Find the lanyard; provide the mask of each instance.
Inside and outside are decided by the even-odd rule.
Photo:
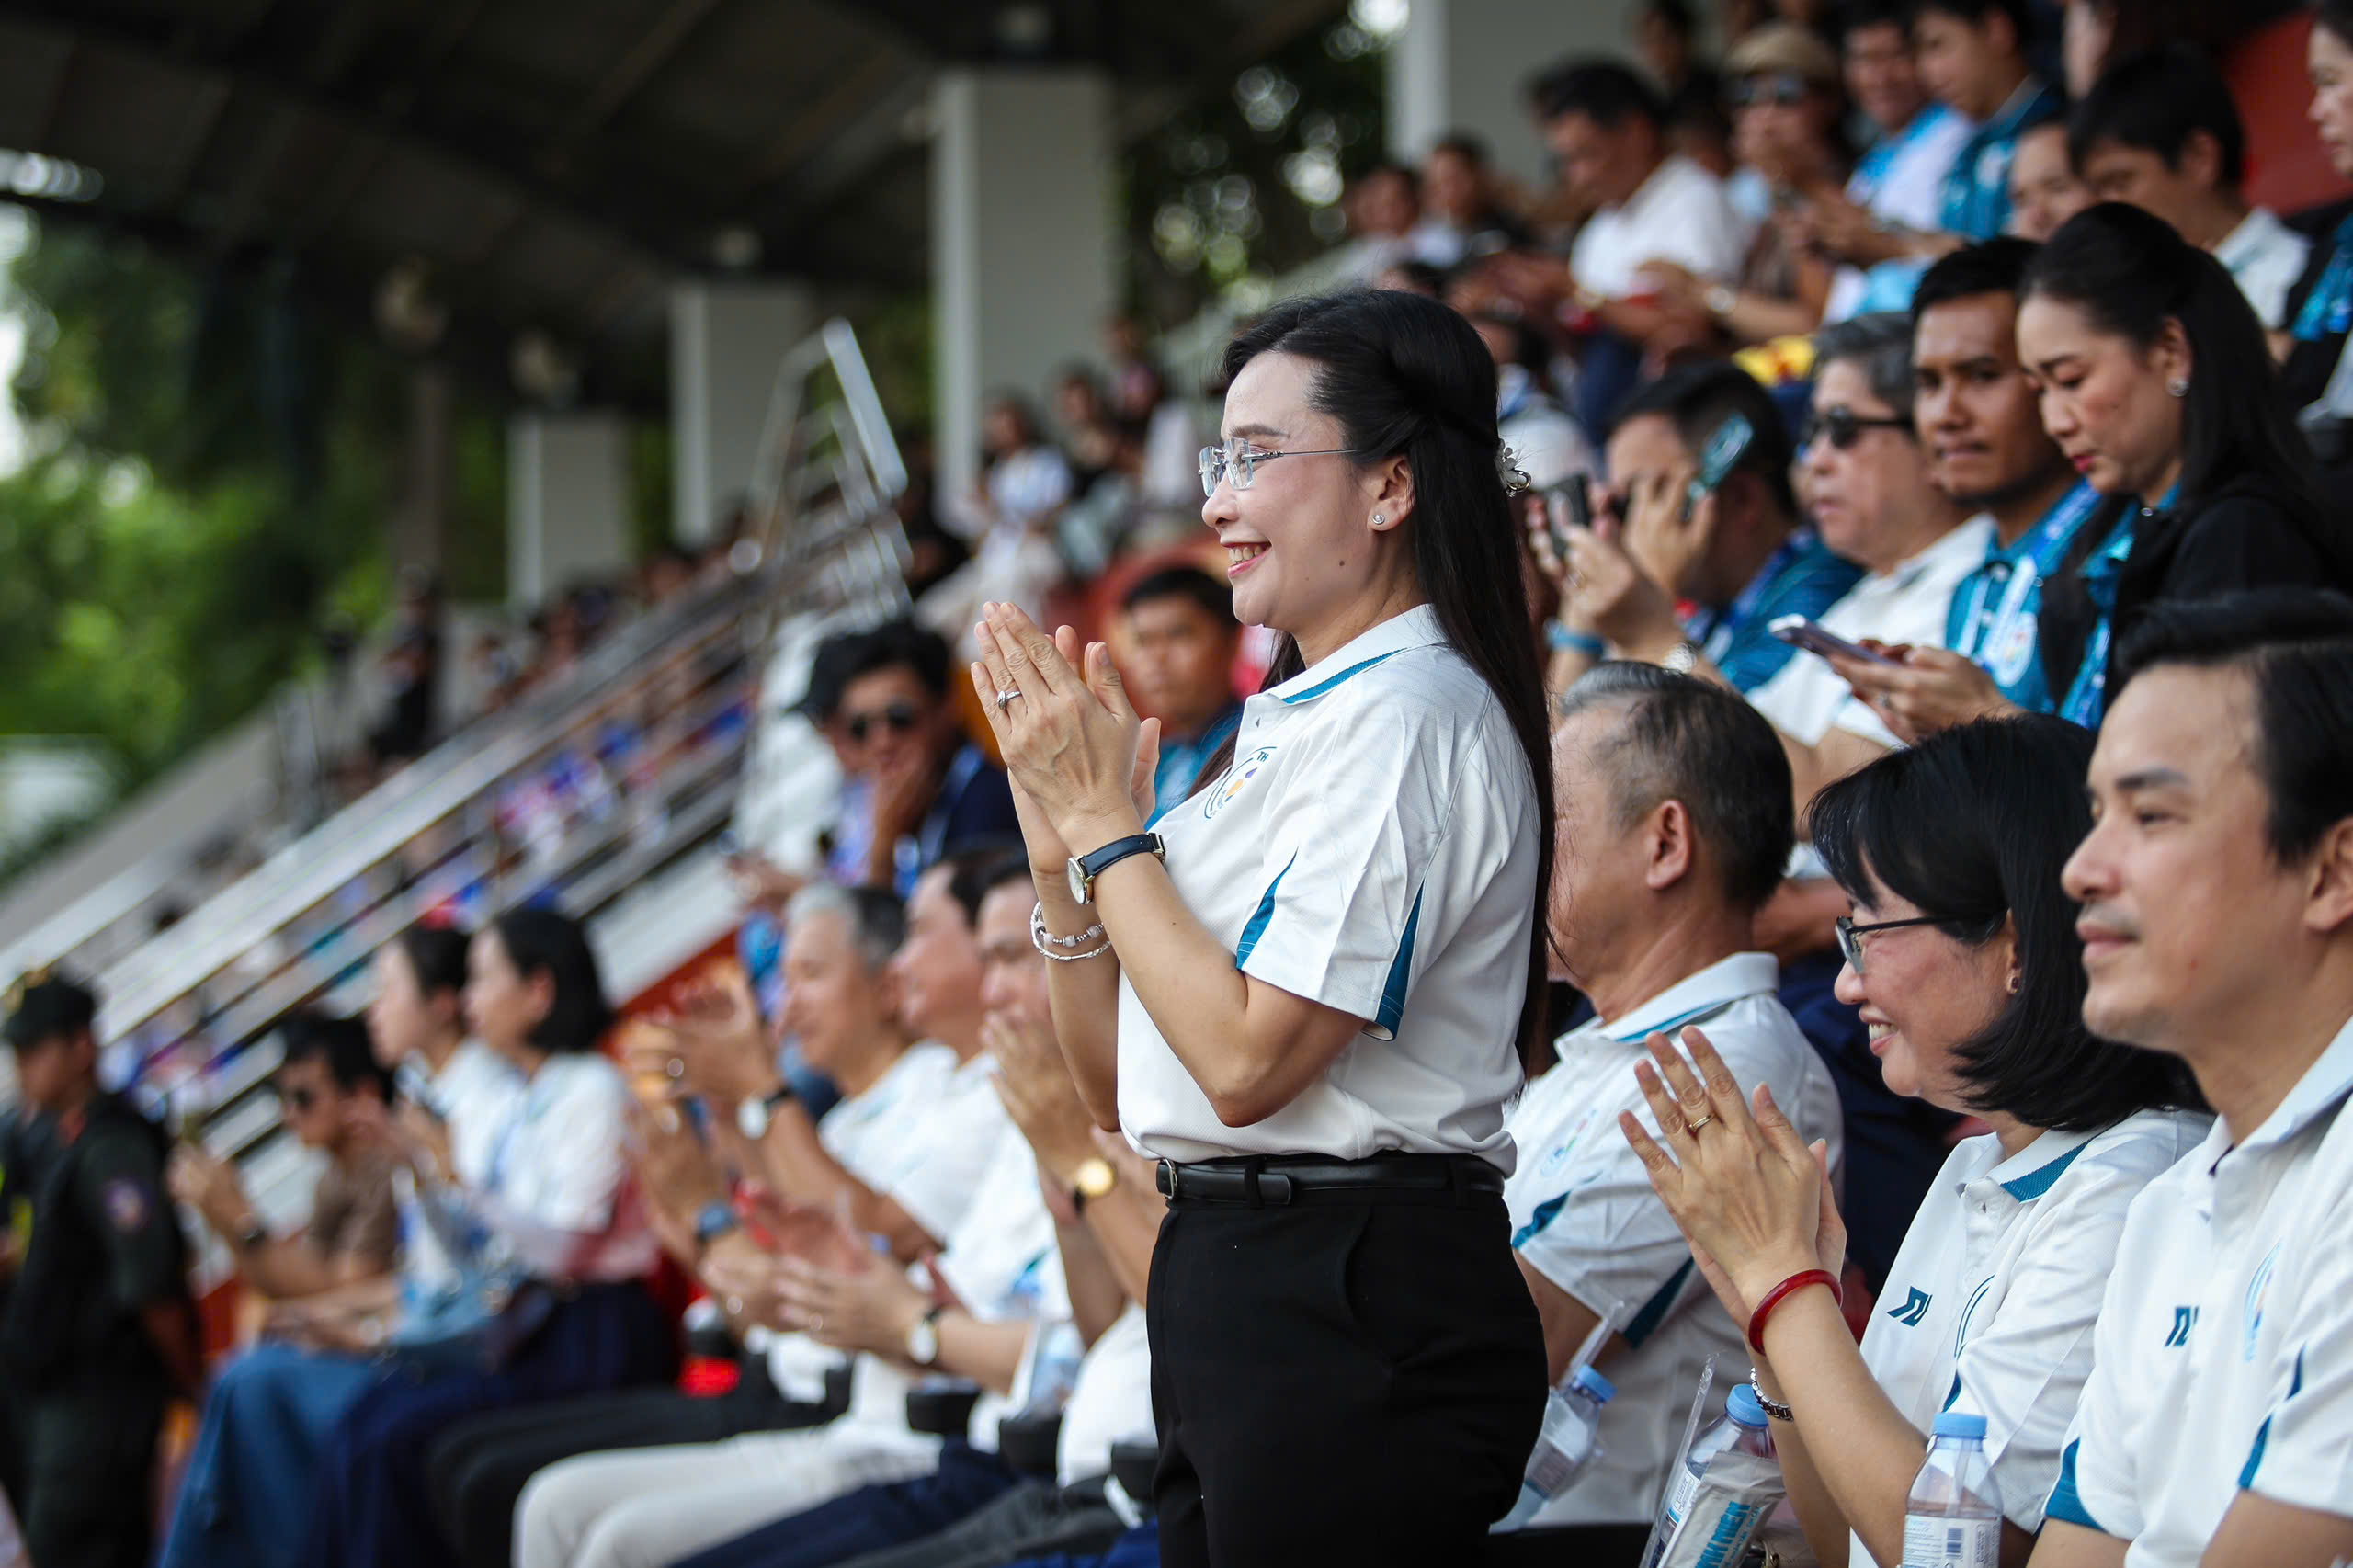
[[[2088,485],[2080,483],[2058,501],[2017,548],[1988,562],[1986,569],[1973,575],[1969,589],[1972,597],[1961,620],[1960,641],[1953,651],[1983,665],[1985,649],[2001,644],[1997,631],[2009,627],[2024,610],[2029,597],[2061,555],[2075,531],[2103,498]],[[2007,577],[2006,587],[1997,606],[1991,603],[1996,576]]]
[[[2086,728],[2097,729],[2104,716],[2107,662],[2112,641],[2117,588],[2116,580],[2134,547],[2138,520],[2168,510],[2179,496],[2178,482],[2154,507],[2143,506],[2127,512],[2083,570],[2085,586],[2100,612],[2086,643],[2083,658],[2058,710],[2060,716]]]
[[[2323,275],[2303,303],[2291,328],[2291,335],[2299,341],[2313,342],[2345,334],[2353,324],[2353,216],[2339,224],[2334,235],[2334,249]]]

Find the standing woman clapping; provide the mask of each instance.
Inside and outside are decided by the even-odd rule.
[[[1496,437],[1493,362],[1465,321],[1425,298],[1358,291],[1279,306],[1230,346],[1221,444],[1203,451],[1204,519],[1226,548],[1237,618],[1284,634],[1266,689],[1248,700],[1231,756],[1147,835],[1155,728],[1137,722],[1106,652],[992,606],[973,671],[1016,786],[1040,899],[1035,937],[1052,958],[1055,1027],[1088,1108],[1154,1156],[1169,1202],[1147,1301],[1162,1457],[1155,1484],[1164,1558],[1170,1565],[1463,1562],[1509,1503],[1541,1413],[1545,1374],[1540,1324],[1511,1258],[1501,1186],[1514,1156],[1503,1113],[1521,1083],[1521,1051],[1542,1039],[1545,970],[1537,905],[1551,868],[1550,767],[1539,658],[1521,603],[1518,550]]]

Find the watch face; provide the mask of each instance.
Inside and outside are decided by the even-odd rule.
[[[1067,872],[1070,889],[1074,898],[1079,904],[1086,904],[1089,900],[1091,880],[1077,858],[1074,857],[1067,861]]]

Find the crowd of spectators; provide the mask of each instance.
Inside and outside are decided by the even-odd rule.
[[[1680,0],[1637,8],[1642,73],[1609,58],[1561,62],[1525,85],[1562,184],[1530,201],[1467,135],[1362,173],[1347,193],[1356,282],[1435,294],[1470,321],[1495,361],[1500,471],[1521,490],[1529,637],[1548,657],[1557,864],[1545,901],[1556,1027],[1509,1119],[1511,1239],[1555,1380],[1603,1370],[1597,1455],[1493,1547],[1495,1561],[1640,1562],[1706,1368],[1750,1383],[1788,1488],[1784,1561],[1912,1562],[1905,1502],[1940,1415],[1983,1418],[2007,1568],[2319,1568],[2353,1556],[2353,1282],[2324,1221],[2353,1196],[2340,1118],[2353,1082],[2353,226],[2250,204],[2243,119],[2207,53],[2148,38],[2135,6],[1980,0],[1728,6],[1719,66]],[[91,1489],[138,1496],[166,1393],[197,1396],[154,1226],[175,1196],[227,1247],[251,1298],[246,1345],[212,1369],[161,1550],[164,1563],[789,1566],[1154,1562],[1152,1365],[1142,1313],[1164,1204],[1151,1163],[1096,1123],[1057,1043],[1034,881],[1009,786],[970,713],[960,657],[982,604],[1098,612],[1131,698],[1160,724],[1148,795],[1164,814],[1218,785],[1259,665],[1194,512],[1258,445],[1213,447],[1122,322],[1101,370],[1063,373],[1044,418],[1011,393],[992,403],[976,490],[905,499],[913,613],[825,638],[795,703],[839,770],[815,860],[731,842],[737,951],[619,1029],[579,925],[540,908],[482,919],[458,901],[377,952],[366,1019],[293,1018],[276,1085],[288,1131],[323,1162],[307,1223],[276,1233],[223,1161],[132,1142],[98,1180],[58,1134],[105,1111],[88,994],[60,978],[29,988],[10,1024],[27,1108],[0,1146],[0,1199],[35,1211],[23,1269],[9,1253],[0,1388],[31,1420],[109,1426],[110,1443],[0,1449],[0,1481],[43,1562],[144,1560],[142,1510],[87,1506]],[[2313,121],[2338,172],[2353,176],[2353,7],[2323,0],[2310,37]],[[43,1312],[40,1246],[77,1223],[119,1264],[85,1334]],[[60,1369],[90,1345],[141,1346],[131,1397],[99,1405]],[[541,677],[597,634],[586,605],[550,613]],[[581,779],[638,744],[609,714],[577,738]],[[420,608],[392,655],[406,677],[440,658]],[[388,755],[423,731],[406,697],[379,728]],[[655,602],[693,576],[666,557],[646,579]]]

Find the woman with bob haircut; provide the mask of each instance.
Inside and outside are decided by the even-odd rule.
[[[2063,224],[2026,267],[2017,326],[2020,362],[2038,388],[2044,426],[2089,484],[2110,500],[2084,524],[2059,571],[2045,584],[2039,619],[2040,646],[2059,715],[2096,729],[2102,715],[2109,650],[2149,604],[2276,585],[2353,587],[2353,533],[2323,515],[2308,444],[2294,422],[2259,322],[2223,265],[2143,209],[2109,201],[2089,208]]]
[[[2087,732],[2049,716],[2028,715],[1965,724],[1887,756],[1823,791],[1811,811],[1811,837],[1854,907],[1836,926],[1845,962],[1836,994],[1859,1009],[1890,1089],[1984,1120],[1991,1130],[1955,1146],[1906,1234],[1859,1348],[1839,1310],[1845,1231],[1818,1161],[1761,1085],[1748,1101],[1698,1028],[1684,1031],[1689,1063],[1663,1035],[1638,1073],[1661,1133],[1655,1141],[1630,1113],[1620,1122],[1703,1271],[1758,1356],[1752,1371],[1809,1544],[1829,1567],[1903,1561],[1905,1502],[1939,1412],[1978,1414],[2004,1506],[2000,1562],[2025,1562],[2059,1470],[2063,1441],[2092,1366],[2094,1320],[2129,1204],[2144,1185],[2199,1142],[2209,1123],[2193,1084],[2167,1058],[2097,1040],[2080,1019],[2087,983],[2060,869],[2090,826],[2083,784],[2093,744]]]
[[[305,1564],[424,1568],[456,1561],[427,1497],[426,1455],[431,1438],[461,1417],[483,1411],[670,1380],[678,1352],[673,1326],[642,1283],[659,1252],[632,1181],[623,1144],[630,1092],[623,1074],[599,1049],[613,1019],[594,954],[579,922],[547,908],[519,908],[500,916],[472,939],[462,1011],[472,1034],[519,1073],[525,1085],[493,1141],[489,1169],[477,1187],[459,1185],[447,1145],[421,1152],[444,1214],[435,1230],[484,1234],[496,1312],[461,1359],[393,1360],[389,1374],[347,1412],[324,1447],[302,1561]]]
[[[1504,1117],[1545,1029],[1546,961],[1538,905],[1551,866],[1549,734],[1536,641],[1528,629],[1490,354],[1461,315],[1415,294],[1359,290],[1279,304],[1230,344],[1220,444],[1202,451],[1203,519],[1225,546],[1237,619],[1282,633],[1267,682],[1202,787],[1146,831],[1157,733],[1137,720],[1105,650],[993,606],[972,673],[1010,771],[1040,902],[1032,930],[1050,964],[1055,1030],[1089,1110],[1153,1156],[1168,1202],[1146,1304],[1161,1456],[1155,1483],[1162,1556],[1172,1567],[1470,1562],[1511,1501],[1540,1418],[1546,1379],[1540,1324],[1511,1252],[1502,1179],[1514,1159]]]

